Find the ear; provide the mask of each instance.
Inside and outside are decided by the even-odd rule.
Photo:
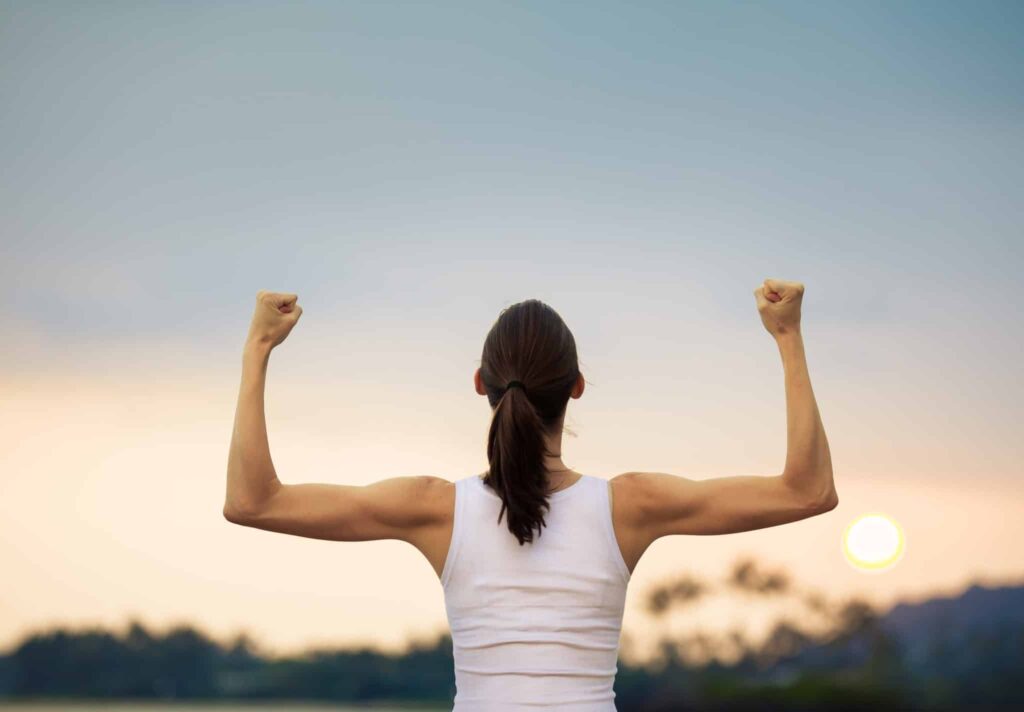
[[[477,368],[475,372],[473,377],[475,390],[480,395],[487,395],[486,390],[482,381],[481,370],[480,368]]]
[[[585,389],[585,381],[584,377],[581,372],[578,376],[570,395],[571,398],[578,399],[583,393]]]

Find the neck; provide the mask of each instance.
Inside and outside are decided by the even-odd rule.
[[[545,444],[548,452],[553,454],[544,457],[543,462],[550,475],[553,480],[558,481],[567,475],[571,476],[572,470],[566,466],[562,459],[562,428],[560,422],[554,434],[549,435],[545,433]]]

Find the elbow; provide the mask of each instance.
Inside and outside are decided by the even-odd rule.
[[[808,517],[834,510],[838,505],[839,501],[831,471],[823,478],[825,482],[812,487],[805,484],[799,487],[791,484],[791,489],[800,509],[808,513]],[[785,473],[782,480],[786,480]]]
[[[228,493],[226,497],[222,511],[224,518],[229,522],[241,525],[251,526],[254,521],[262,516],[267,510],[271,500],[271,495],[260,497],[232,493]]]
[[[834,487],[831,487],[826,494],[818,498],[814,504],[814,508],[815,512],[821,514],[833,510],[838,506],[839,500],[838,495]]]
[[[238,509],[229,504],[226,503],[223,508],[223,515],[224,519],[231,523],[237,524],[241,524],[241,515]]]
[[[248,510],[230,502],[226,502],[222,511],[224,519],[231,523],[245,526],[252,521],[252,513]]]

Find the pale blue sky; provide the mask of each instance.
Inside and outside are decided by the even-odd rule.
[[[483,469],[487,408],[469,386],[484,335],[503,306],[532,296],[549,302],[573,329],[589,386],[569,418],[580,434],[566,462],[596,474],[647,467],[700,475],[763,472],[783,464],[785,428],[779,358],[756,313],[751,290],[766,277],[802,280],[809,361],[846,507],[915,500],[910,482],[942,480],[956,492],[1022,480],[1021,281],[1024,252],[1024,4],[1016,2],[763,2],[300,3],[0,2],[0,280],[9,299],[0,319],[5,338],[0,420],[13,444],[0,459],[7,476],[0,541],[10,557],[25,556],[17,541],[49,541],[61,567],[103,556],[119,571],[131,566],[77,529],[91,512],[115,541],[143,540],[130,511],[132,485],[151,491],[173,470],[191,522],[216,515],[242,342],[257,289],[298,292],[305,317],[271,365],[271,439],[287,480],[371,481],[394,474],[466,474]],[[925,517],[887,594],[987,570],[973,549],[943,569],[915,556]],[[37,606],[45,577],[6,607],[23,624],[61,612],[94,613],[88,598],[53,596],[46,612]],[[164,545],[163,573],[184,571],[182,541],[138,543],[146,562]],[[359,470],[305,468],[315,445]],[[902,494],[867,485],[868,478],[909,488]],[[827,545],[857,511],[841,511]],[[28,583],[38,561],[25,558],[18,574]],[[114,510],[82,510],[87,501],[113,502]],[[145,463],[166,446],[159,473]]]
[[[901,292],[938,277],[976,285],[982,297],[1007,298],[1021,266],[1023,9],[1019,3],[272,3],[6,3],[0,25],[0,92],[3,98],[0,232],[4,242],[3,280],[17,297],[20,316],[62,341],[101,333],[116,337],[160,330],[191,336],[224,324],[258,285],[293,290],[328,304],[356,300],[365,309],[481,294],[517,299],[557,279],[569,290],[578,275],[616,280],[615,300],[643,287],[645,273],[737,280],[744,288],[768,274],[803,279],[818,291],[822,319],[908,319]],[[1013,303],[996,320],[1021,324]],[[107,289],[132,301],[111,310]],[[850,282],[863,291],[857,302],[843,301]],[[516,274],[512,290],[494,272]]]

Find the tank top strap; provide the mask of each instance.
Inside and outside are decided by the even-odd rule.
[[[450,542],[440,581],[442,587],[446,587],[451,575],[454,563],[461,548],[466,526],[467,499],[475,493],[471,491],[476,483],[474,477],[464,477],[455,481],[455,499],[453,515],[453,528]]]
[[[611,508],[612,499],[611,490],[611,482],[603,478],[588,476],[592,481],[592,486],[599,511],[598,516],[601,521],[606,540],[606,545],[609,550],[609,554],[614,566],[620,573],[624,582],[628,584],[631,578],[631,574],[624,559],[615,533]]]

